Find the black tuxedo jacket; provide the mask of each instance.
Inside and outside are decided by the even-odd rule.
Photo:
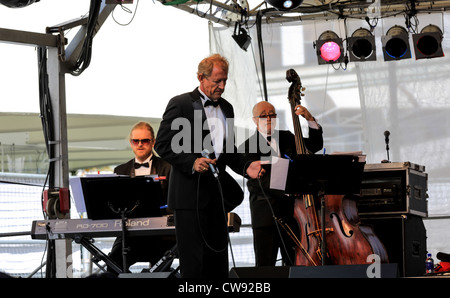
[[[271,165],[264,165],[266,172],[259,181],[256,179],[249,179],[247,183],[248,189],[250,193],[250,203],[252,222],[252,227],[255,228],[272,225],[273,221],[272,212],[267,200],[269,201],[276,216],[281,217],[288,217],[293,215],[293,201],[284,196],[284,191],[271,189],[270,188]],[[269,148],[266,144],[266,139],[257,131],[252,135],[239,147],[239,152],[246,152],[246,157],[255,160],[259,160],[263,157],[273,155],[277,156],[277,152],[265,150]],[[278,145],[280,152],[280,157],[285,158],[285,154],[289,157],[294,157],[296,154],[295,136],[289,131],[280,130],[273,135],[278,137]],[[322,127],[318,129],[309,128],[309,138],[303,138],[305,146],[310,152],[318,152],[323,146]],[[263,193],[261,186],[264,190]],[[256,146],[253,144],[259,144]]]
[[[172,165],[170,179],[168,203],[170,209],[185,209],[192,210],[205,208],[210,203],[217,199],[219,195],[217,183],[210,170],[201,174],[193,171],[193,165],[196,159],[202,156],[201,152],[205,149],[213,153],[210,132],[206,123],[206,117],[198,88],[191,92],[178,95],[169,101],[163,116],[158,132],[155,145],[155,150],[161,157]],[[224,153],[220,154],[216,164],[218,169],[226,206],[228,212],[243,201],[243,191],[237,182],[224,170],[227,165],[235,172],[243,176],[249,164],[242,154],[236,154],[237,150],[234,140],[233,121],[227,121],[228,132],[224,145]],[[226,120],[234,119],[234,111],[232,105],[222,97],[220,106]]]

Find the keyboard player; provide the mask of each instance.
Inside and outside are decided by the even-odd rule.
[[[149,123],[145,122],[139,122],[132,127],[129,137],[129,141],[135,157],[127,162],[118,166],[114,169],[114,173],[121,175],[128,175],[132,177],[148,175],[156,175],[167,178],[165,180],[161,180],[161,184],[164,202],[161,202],[161,206],[167,205],[167,189],[169,176],[171,165],[153,154],[153,148],[155,141],[155,137],[153,129]],[[169,236],[160,235],[156,236],[140,236],[126,237],[125,244],[128,249],[126,256],[126,272],[129,272],[129,267],[137,262],[149,262],[152,266],[163,257],[164,253],[172,248],[176,243],[175,236]],[[119,267],[123,269],[123,260],[122,237],[117,237],[113,245],[109,256]],[[107,268],[109,272],[114,272],[111,268]]]

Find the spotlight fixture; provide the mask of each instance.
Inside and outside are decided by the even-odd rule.
[[[303,0],[267,0],[265,1],[274,7],[279,10],[291,10],[296,8],[302,4]]]
[[[10,8],[21,8],[32,4],[36,2],[38,2],[41,0],[0,0],[0,4],[4,5]]]
[[[357,62],[372,61],[376,61],[376,49],[375,38],[371,32],[367,29],[362,28],[355,30],[351,37],[348,38],[347,46],[348,51],[350,54],[350,61]]]
[[[234,33],[232,36],[233,38],[240,47],[242,49],[245,51],[247,51],[247,49],[251,42],[251,38],[247,33],[245,29],[241,27],[241,26],[237,21],[236,23]]]
[[[404,28],[400,26],[396,25],[388,30],[385,36],[382,36],[381,39],[383,47],[383,53],[385,62],[386,61],[396,60],[407,59],[411,58],[411,51],[410,49],[408,31]]]
[[[443,37],[442,32],[440,28],[434,25],[428,25],[421,30],[420,34],[414,34],[412,35],[416,59],[420,59],[440,57],[444,56],[443,50],[441,44]]]
[[[338,37],[336,33],[332,31],[325,31],[320,35],[318,39],[314,44],[316,51],[319,65],[326,64],[339,63],[343,61],[343,43],[342,39]]]

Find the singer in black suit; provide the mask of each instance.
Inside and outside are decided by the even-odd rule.
[[[135,157],[127,162],[117,166],[114,170],[115,174],[133,177],[137,176],[156,175],[161,179],[160,181],[163,195],[160,199],[159,205],[163,206],[167,205],[167,191],[171,165],[153,153],[153,148],[155,141],[153,128],[148,122],[139,122],[132,127],[129,137],[129,141]],[[164,256],[165,252],[171,249],[176,243],[175,237],[171,236],[161,236],[141,236],[127,237],[125,243],[128,250],[125,258],[127,262],[125,271],[128,271],[130,266],[138,262],[149,262],[152,266]],[[122,237],[117,237],[110,252],[109,256],[119,267],[123,269],[123,252],[122,245],[123,241]],[[163,207],[161,215],[172,212]],[[109,272],[114,272],[111,268],[107,268]]]
[[[295,231],[299,228],[294,216],[294,199],[286,196],[282,190],[270,189],[270,182],[271,166],[265,163],[266,174],[260,179],[249,179],[247,184],[250,195],[250,205],[256,266],[275,266],[277,255],[280,249],[284,265],[295,265],[295,257],[294,242],[280,226],[278,230],[273,216],[281,219]],[[239,152],[245,152],[248,157],[254,160],[264,159],[273,156],[284,158],[296,156],[295,136],[289,131],[281,130],[275,130],[277,113],[273,105],[265,101],[256,104],[252,110],[254,122],[257,128],[256,132],[245,141],[239,148]],[[315,152],[321,149],[323,145],[322,129],[317,123],[315,119],[305,107],[299,105],[295,107],[297,115],[301,115],[308,120],[309,128],[309,137],[304,139],[304,144],[309,151]]]
[[[242,154],[238,154],[234,141],[233,122],[234,113],[232,105],[222,97],[228,76],[228,61],[222,56],[216,54],[202,60],[199,64],[197,75],[200,86],[193,91],[176,96],[169,101],[159,128],[155,146],[156,152],[172,165],[169,189],[169,207],[174,213],[181,276],[193,278],[226,278],[228,274],[228,236],[226,214],[243,201],[243,192],[238,183],[224,170],[227,165],[235,172],[255,178],[264,173],[260,166],[260,162],[247,161]],[[219,179],[214,178],[210,164],[219,172]],[[202,157],[202,152],[206,149],[212,154],[208,157]]]

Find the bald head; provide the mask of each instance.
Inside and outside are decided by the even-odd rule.
[[[254,105],[252,112],[253,114],[253,120],[257,127],[258,131],[268,135],[271,135],[276,123],[276,111],[273,105],[266,101],[261,101]]]
[[[255,104],[252,110],[253,116],[254,118],[262,114],[259,112],[266,110],[270,110],[274,113],[276,112],[274,106],[270,103],[266,101],[262,101]]]

